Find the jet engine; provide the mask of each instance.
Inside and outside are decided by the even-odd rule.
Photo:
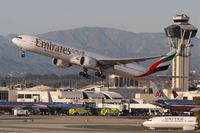
[[[88,68],[98,67],[99,65],[98,61],[95,59],[91,57],[87,56],[81,56],[79,57],[75,57],[71,59],[71,63],[75,64]]]
[[[71,64],[60,59],[53,58],[52,63],[54,65],[58,67],[65,68],[72,66]]]
[[[96,61],[94,58],[86,56],[82,56],[80,59],[80,64],[85,67],[89,67],[90,68],[99,66],[98,65],[97,59]]]

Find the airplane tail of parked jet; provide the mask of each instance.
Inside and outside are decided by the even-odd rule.
[[[174,90],[172,90],[172,92],[174,99],[183,99],[183,94],[179,94]]]
[[[153,91],[153,94],[155,94],[155,97],[160,100],[167,100],[168,98],[164,93],[161,88],[158,87],[154,82],[150,81],[150,85]]]
[[[172,90],[173,97],[176,98],[178,97],[178,95],[175,90]]]

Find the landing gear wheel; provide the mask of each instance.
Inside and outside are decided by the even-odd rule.
[[[98,72],[95,72],[95,76],[101,77],[99,76],[102,75]]]
[[[99,77],[103,79],[107,78],[106,77],[105,74],[104,76],[102,72],[95,72],[95,76]]]
[[[80,72],[79,75],[82,76],[86,74],[84,72]]]
[[[24,58],[25,56],[25,54],[21,54],[21,57]]]
[[[21,57],[24,58],[25,56],[25,52],[23,50],[21,53]]]
[[[87,73],[84,77],[88,79],[90,78],[88,77],[90,77]]]
[[[106,79],[106,76],[104,75],[99,76],[103,79]]]
[[[84,72],[80,72],[79,75],[88,79],[89,79],[89,75],[87,73],[88,70],[85,68],[84,67]]]

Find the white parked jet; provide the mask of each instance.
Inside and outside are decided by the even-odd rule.
[[[196,121],[196,117],[192,116],[186,116],[188,117],[182,116],[168,116],[164,117],[155,117],[151,118],[146,121],[142,123],[143,125],[150,128],[150,129],[163,128],[182,128],[184,130],[195,130],[196,125],[197,125]]]
[[[92,69],[96,71],[98,71],[94,74],[99,77],[104,78],[103,72],[110,73],[108,74],[113,74],[129,78],[145,77],[155,72],[160,71],[166,70],[169,66],[169,61],[171,61],[174,57],[176,53],[172,50],[166,55],[158,56],[154,57],[138,58],[112,58],[99,55],[86,51],[75,48],[70,47],[66,45],[61,45],[57,43],[39,38],[40,37],[25,35],[21,35],[12,39],[12,42],[20,48],[22,52],[21,56],[25,58],[25,51],[28,51],[46,56],[53,58],[53,59],[52,63],[57,66],[60,67],[65,68],[69,67],[73,65],[76,65],[84,68],[84,71],[79,73],[82,76],[88,78],[89,76],[87,73],[88,69]],[[156,59],[157,58],[161,58],[156,62],[148,68],[145,68],[138,64],[138,62],[141,62],[152,59]]]

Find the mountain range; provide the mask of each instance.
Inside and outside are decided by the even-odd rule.
[[[168,45],[168,39],[164,33],[137,33],[129,32],[117,29],[106,28],[96,27],[84,27],[80,28],[66,30],[62,30],[45,33],[36,35],[42,38],[74,47],[101,54],[108,56],[115,57],[142,57],[160,55],[167,53],[170,49]],[[52,62],[50,58],[38,55],[26,51],[26,58],[21,58],[19,48],[12,44],[11,39],[18,35],[14,34],[11,34],[7,36],[0,36],[0,76],[9,75],[23,75],[28,73],[37,74],[56,74],[60,75],[67,74],[71,74],[77,71],[81,71],[81,69],[77,67],[72,67],[65,69],[59,68],[52,65],[51,62]],[[191,68],[194,69],[199,70],[198,66],[200,65],[200,38],[194,38],[191,43],[195,45],[191,50],[192,55],[191,58]]]

